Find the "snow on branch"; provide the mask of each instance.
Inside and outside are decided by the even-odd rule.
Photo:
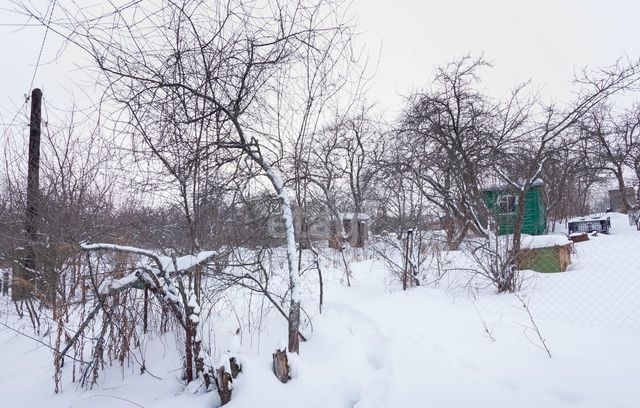
[[[196,267],[205,264],[218,254],[214,251],[204,251],[194,255],[188,255],[176,258],[172,257],[159,255],[152,251],[135,247],[104,243],[97,243],[93,244],[81,243],[81,248],[90,251],[109,251],[127,253],[144,256],[152,259],[159,274],[167,273],[171,274],[176,273],[182,273],[187,272]],[[140,268],[146,265],[139,263]]]
[[[159,269],[162,269],[162,265],[158,256],[158,255],[151,251],[139,248],[128,246],[123,246],[115,244],[101,243],[90,244],[86,243],[81,243],[80,245],[82,249],[89,251],[108,251],[128,253],[132,254],[145,256],[151,258],[156,264]]]
[[[514,181],[500,169],[496,167],[495,170],[498,174],[509,186],[513,188],[517,191],[523,191],[524,188],[525,187]]]
[[[141,260],[137,262],[134,272],[124,277],[117,279],[107,280],[100,285],[99,292],[105,294],[111,291],[134,287],[143,287],[151,285],[153,287],[159,287],[158,278],[170,275],[184,274],[199,266],[206,264],[218,253],[214,251],[204,251],[194,255],[188,255],[180,257],[171,257],[158,255],[154,252],[140,248],[106,243],[97,243],[93,244],[81,243],[81,248],[88,251],[108,251],[132,254],[147,257],[147,260]],[[170,285],[164,284],[162,289],[170,297],[174,297]],[[146,276],[144,272],[148,272],[152,276]]]

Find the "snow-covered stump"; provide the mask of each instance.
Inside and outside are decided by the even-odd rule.
[[[230,402],[232,394],[232,377],[230,373],[226,371],[225,367],[221,366],[216,370],[215,374],[215,378],[220,399],[222,406]]]
[[[233,379],[237,378],[238,374],[242,371],[242,366],[238,363],[236,358],[235,357],[231,357],[229,361],[230,363],[230,368],[231,374]]]
[[[287,383],[290,378],[289,371],[288,357],[287,356],[286,350],[282,350],[278,349],[273,354],[273,371],[277,378],[283,383]]]
[[[214,371],[214,379],[222,406],[231,401],[233,387],[232,384],[234,380],[242,370],[241,366],[237,361],[235,357],[231,357],[229,360],[229,365],[224,364]]]

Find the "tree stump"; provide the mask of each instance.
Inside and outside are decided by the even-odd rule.
[[[287,383],[290,378],[289,373],[288,356],[287,358],[286,350],[277,350],[273,355],[273,371],[277,378],[283,383]]]
[[[232,384],[232,377],[230,373],[226,372],[225,367],[221,366],[216,370],[215,374],[215,378],[219,396],[221,401],[221,405],[224,405],[230,402],[232,393],[231,382]]]
[[[235,357],[231,357],[229,360],[231,373],[227,372],[225,366],[222,366],[217,369],[214,376],[215,381],[222,406],[230,402],[232,394],[232,385],[233,379],[237,378],[238,374],[242,371],[242,367],[237,361]]]
[[[229,361],[230,361],[230,363],[231,375],[233,379],[237,378],[237,375],[241,372],[242,368],[237,362],[236,358],[235,357],[231,357]]]

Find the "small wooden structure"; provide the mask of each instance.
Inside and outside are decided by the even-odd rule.
[[[345,241],[349,243],[351,247],[358,248],[364,247],[368,238],[369,232],[370,216],[365,213],[341,213],[340,216],[345,237]]]
[[[295,206],[293,212],[295,233],[296,239],[304,248],[309,249],[308,240],[315,241],[323,239],[330,235],[329,223],[324,221],[316,214],[303,213]],[[281,209],[269,215],[267,222],[267,233],[269,237],[279,240],[286,240],[286,231],[283,219],[283,214]]]
[[[483,190],[485,204],[490,213],[496,220],[498,224],[498,232],[500,235],[513,233],[515,218],[518,207],[521,203],[518,202],[518,194],[513,189],[507,186],[497,186]],[[536,235],[546,234],[547,228],[547,208],[543,198],[544,186],[542,182],[536,182],[529,189],[525,195],[524,204],[524,217],[521,231],[523,234]]]
[[[595,232],[609,234],[611,226],[610,217],[601,215],[591,215],[593,216],[578,217],[568,220],[568,228],[569,234]]]
[[[548,273],[559,272],[565,272],[571,261],[570,255],[572,250],[568,244],[563,246],[559,246],[521,250],[518,257],[518,268],[522,270],[532,270],[538,272]]]
[[[305,217],[294,207],[294,223],[296,239],[303,248],[309,248],[307,242],[312,241],[329,240],[329,246],[335,249],[341,249],[346,241],[351,247],[358,248],[364,247],[369,237],[369,230],[371,221],[371,217],[366,213],[338,213],[337,216],[330,217],[327,215],[324,220],[321,215],[314,215],[314,217]],[[267,232],[270,237],[280,240],[286,239],[286,234],[281,212],[276,212],[267,219]]]
[[[547,235],[535,237],[531,236],[523,238],[523,248],[518,252],[517,262],[519,270],[531,270],[544,273],[565,272],[568,266],[571,262],[571,254],[573,250],[572,242],[563,236],[557,235]]]

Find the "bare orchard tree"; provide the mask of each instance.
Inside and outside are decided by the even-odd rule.
[[[438,230],[440,225],[436,207],[425,196],[426,189],[421,178],[415,178],[403,162],[406,151],[403,139],[387,140],[382,160],[377,163],[378,171],[372,201],[376,208],[374,233],[376,234],[372,249],[376,254],[398,278],[405,290],[408,286],[437,284],[443,274],[441,250],[447,244]]]
[[[371,196],[378,169],[377,163],[384,149],[382,123],[372,117],[373,107],[358,106],[348,112],[336,115],[330,124],[320,129],[314,137],[315,141],[306,159],[300,162],[299,174],[306,186],[306,191],[316,202],[320,202],[329,215],[330,245],[337,249],[343,248],[346,232],[343,221],[345,213],[361,214],[365,212],[365,203]],[[364,237],[356,227],[351,233],[353,237],[352,244],[359,246],[364,246]]]
[[[640,142],[640,122],[636,116],[629,112],[625,112],[617,115],[611,105],[601,104],[584,118],[581,123],[582,136],[586,142],[588,153],[593,157],[594,171],[608,173],[614,177],[619,191],[625,191],[629,184],[626,179],[627,171],[635,168],[636,151]],[[626,194],[621,194],[622,203],[628,212],[632,207]]]
[[[145,335],[147,331],[149,292],[155,297],[165,312],[169,312],[184,332],[185,338],[185,363],[184,372],[185,380],[189,382],[201,377],[206,387],[215,382],[219,392],[222,391],[214,369],[205,366],[205,354],[201,344],[201,338],[197,336],[200,321],[201,303],[191,283],[198,275],[194,270],[201,269],[218,254],[212,251],[178,257],[174,254],[169,257],[160,255],[152,251],[134,247],[111,244],[81,244],[83,250],[95,253],[108,252],[114,254],[115,263],[112,268],[97,275],[92,265],[96,257],[87,256],[86,264],[93,289],[94,307],[89,311],[73,337],[61,352],[62,359],[102,310],[105,321],[111,320],[115,307],[107,305],[107,299],[114,298],[114,302],[120,300],[118,295],[123,296],[124,307],[139,308],[141,303],[134,297],[130,305],[125,304],[132,298],[127,296],[130,288],[144,291],[143,305],[144,325]],[[92,351],[94,355],[93,365],[96,370],[103,353],[104,332],[109,326],[104,322],[100,327],[102,332]],[[91,383],[95,382],[98,373],[94,371]],[[109,341],[117,341],[113,337]]]
[[[345,204],[352,213],[351,227],[352,245],[363,247],[365,241],[363,226],[365,214],[367,210],[365,204],[371,197],[379,168],[377,164],[384,151],[384,135],[381,122],[374,117],[374,106],[362,106],[352,115],[338,119],[334,130],[337,134],[337,154],[335,158],[343,162],[343,177],[348,193],[349,199]]]
[[[307,186],[307,192],[314,200],[322,205],[329,216],[328,223],[328,235],[329,246],[335,249],[343,248],[344,232],[339,206],[345,194],[344,189],[344,162],[337,159],[339,150],[338,143],[338,133],[333,126],[322,128],[316,137],[316,142],[310,154],[309,161],[303,166],[305,179],[309,182]]]
[[[619,63],[612,67],[595,71],[584,71],[582,75],[573,81],[578,88],[576,100],[563,109],[555,104],[544,104],[530,98],[523,101],[519,98],[513,98],[503,107],[501,121],[505,123],[510,122],[518,125],[509,127],[508,133],[510,142],[496,147],[497,154],[494,169],[499,178],[513,191],[521,205],[517,205],[513,223],[513,235],[507,262],[504,263],[506,283],[514,281],[513,275],[517,269],[516,260],[521,247],[522,228],[525,209],[524,203],[527,192],[542,176],[545,163],[563,144],[563,138],[570,137],[569,130],[576,126],[582,118],[591,113],[598,106],[615,93],[636,87],[640,79],[640,65],[633,63],[625,64]],[[499,286],[499,291],[513,291],[517,289],[507,284]],[[513,116],[522,118],[522,120],[512,120]]]
[[[587,214],[590,210],[591,206],[590,198],[593,187],[603,181],[601,173],[595,167],[588,143],[583,139],[569,135],[568,140],[564,141],[552,151],[543,166],[541,178],[544,182],[544,199],[547,206],[547,217],[552,231],[554,231],[557,223],[565,222],[572,217]]]
[[[404,156],[405,170],[423,186],[425,197],[440,209],[443,215],[443,224],[448,233],[451,248],[457,248],[470,231],[483,237],[487,235],[483,221],[484,209],[481,194],[481,179],[483,174],[491,165],[491,154],[495,145],[500,145],[501,141],[493,129],[496,106],[479,88],[480,80],[480,70],[490,66],[484,59],[467,56],[438,69],[432,86],[426,90],[415,92],[410,96],[398,130],[399,136],[404,140],[405,152]]]
[[[633,169],[638,185],[637,198],[640,203],[640,136],[637,134],[640,122],[640,106],[636,103],[632,109],[627,112],[627,121],[631,124],[635,124],[634,127],[635,135],[632,147],[628,159],[627,165]]]
[[[281,202],[286,233],[290,292],[288,347],[290,352],[299,353],[300,296],[298,263],[290,193],[276,166],[277,148],[283,142],[275,127],[281,111],[276,103],[286,97],[277,81],[282,78],[298,78],[283,74],[301,67],[300,62],[311,53],[318,58],[332,50],[333,38],[349,31],[338,3],[323,0],[295,3],[230,1],[222,3],[186,0],[179,2],[166,0],[158,2],[138,2],[117,6],[109,13],[91,14],[91,9],[65,9],[61,5],[51,19],[50,27],[89,54],[100,71],[102,81],[115,103],[125,107],[128,119],[138,130],[146,128],[147,132],[139,136],[146,140],[158,140],[160,129],[151,123],[171,124],[167,130],[173,138],[203,138],[203,155],[218,149],[237,151],[260,168]],[[23,10],[45,24],[49,21],[24,5]],[[195,125],[196,131],[184,129]]]
[[[326,52],[318,53],[313,39],[314,33],[309,31],[303,45],[300,49],[301,59],[299,68],[283,72],[277,82],[278,86],[277,91],[278,105],[281,109],[280,118],[277,123],[277,131],[282,137],[284,143],[279,146],[283,150],[280,154],[286,161],[286,173],[295,197],[297,230],[299,235],[300,250],[312,248],[310,231],[317,223],[313,216],[318,216],[323,209],[318,208],[313,192],[320,186],[310,174],[314,170],[316,155],[323,142],[322,128],[332,115],[326,113],[340,111],[344,116],[351,108],[350,100],[358,95],[363,80],[359,63],[359,56],[354,53],[350,33],[336,30],[327,39]]]

